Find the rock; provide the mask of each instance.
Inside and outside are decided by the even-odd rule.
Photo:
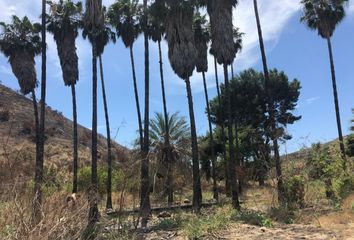
[[[265,233],[266,229],[265,227],[261,227],[260,229],[263,233],[264,231]]]
[[[165,211],[162,212],[158,214],[158,218],[167,218],[171,217],[171,214]]]
[[[183,202],[185,204],[190,204],[192,202],[188,199],[184,199]]]

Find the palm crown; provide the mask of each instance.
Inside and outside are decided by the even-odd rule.
[[[0,22],[0,26],[2,27],[2,31],[0,35],[0,51],[3,52],[6,57],[8,57],[13,71],[19,82],[22,94],[27,94],[34,90],[37,85],[37,81],[35,67],[35,62],[34,57],[41,53],[41,39],[40,37],[41,25],[37,23],[32,24],[28,18],[24,17],[22,20],[13,15],[11,24],[7,24],[3,22]]]
[[[12,24],[7,24],[3,22],[0,22],[0,26],[2,27],[2,32],[0,36],[0,51],[4,53],[6,57],[10,57],[14,53],[18,51],[25,51],[33,55],[37,55],[41,53],[41,39],[39,34],[41,30],[41,24],[37,23],[32,24],[29,19],[25,16],[22,20],[16,16],[12,16]]]
[[[301,21],[306,23],[310,29],[317,30],[319,35],[324,38],[329,38],[332,36],[336,26],[342,21],[345,16],[344,4],[348,2],[348,0],[302,0],[301,2],[303,5],[303,16],[301,17]]]
[[[138,2],[138,0],[118,0],[108,9],[108,16],[110,24],[115,28],[117,32],[117,36],[122,38],[122,40],[126,47],[131,47],[137,38],[141,31],[140,21],[139,17],[140,9]]]
[[[167,14],[167,10],[166,1],[164,0],[155,0],[150,6],[148,10],[148,28],[147,30],[149,35],[151,39],[155,42],[161,41],[163,36],[165,32],[165,23]]]
[[[200,13],[196,13],[194,17],[194,34],[195,44],[197,51],[197,56],[196,67],[198,72],[207,72],[208,68],[208,44],[210,41],[210,33],[207,18],[206,20],[206,15],[201,15]]]
[[[105,46],[111,41],[114,43],[116,42],[116,35],[112,30],[109,25],[109,20],[107,16],[107,12],[106,7],[103,7],[102,12],[104,20],[104,25],[102,29],[99,34],[99,35],[96,36],[97,50],[97,55],[99,56],[103,54]],[[82,35],[85,40],[87,37],[92,44],[93,39],[93,36],[86,30],[88,29],[83,29]]]

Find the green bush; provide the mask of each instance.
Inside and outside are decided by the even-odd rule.
[[[86,166],[80,169],[78,173],[78,187],[80,191],[82,190],[86,190],[90,187],[91,183],[91,167]],[[108,177],[107,169],[103,167],[98,167],[97,171],[98,183],[98,190],[99,194],[103,195],[107,193],[107,175]],[[124,174],[122,170],[116,169],[112,171],[112,190],[115,191],[120,191],[122,188],[124,180]]]
[[[247,224],[259,226],[264,227],[269,227],[269,228],[274,226],[272,220],[263,214],[257,212],[249,211],[240,211],[242,212],[238,212],[235,216],[235,220],[243,222]]]
[[[344,174],[340,176],[333,179],[332,182],[332,187],[336,200],[340,201],[347,197],[350,193],[354,191],[354,176],[352,175]]]
[[[303,208],[304,206],[305,200],[304,202],[305,194],[305,182],[303,177],[301,176],[294,176],[292,177],[284,180],[284,199],[285,201],[287,206],[291,208],[295,208],[298,207]]]
[[[354,155],[354,134],[352,134],[348,136],[346,141],[347,143],[347,155],[351,157],[353,157]]]

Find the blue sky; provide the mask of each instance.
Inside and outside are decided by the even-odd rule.
[[[291,152],[317,141],[327,141],[337,137],[337,131],[335,117],[327,47],[326,42],[299,22],[301,13],[299,2],[294,0],[261,0],[259,4],[269,67],[285,71],[291,79],[296,78],[301,81],[302,89],[296,114],[302,115],[302,120],[287,129],[294,138],[281,147],[282,152]],[[123,45],[121,41],[114,45],[110,45],[106,48],[103,58],[112,132],[113,137],[117,134],[116,141],[125,146],[130,146],[137,135],[136,131],[137,125],[129,52]],[[354,107],[354,5],[352,1],[348,8],[348,14],[346,18],[337,29],[333,38],[333,44],[341,111],[343,132],[349,134],[350,119],[353,117],[350,109]],[[258,43],[258,39],[254,17],[252,1],[248,0],[240,0],[240,4],[235,11],[234,22],[245,34],[243,52],[237,57],[234,68],[238,72],[253,66],[257,70],[262,70]],[[72,117],[70,89],[64,86],[61,76],[60,66],[53,37],[48,35],[48,78],[47,100],[48,104],[70,118]],[[78,118],[79,123],[87,127],[91,127],[91,55],[90,44],[79,37],[77,42],[80,72],[80,79],[77,86]],[[188,108],[184,82],[176,76],[170,68],[167,56],[167,46],[163,43],[164,67],[165,73],[168,108],[170,112],[178,111],[184,116],[188,117]],[[33,20],[39,21],[38,17],[40,13],[40,1],[16,0],[0,0],[0,21],[9,21],[11,14],[22,16],[27,15]],[[150,42],[151,111],[150,116],[156,111],[162,111],[157,45]],[[207,121],[205,113],[205,103],[201,76],[195,72],[191,80],[192,84],[198,135],[206,134],[207,129]],[[137,41],[134,49],[141,105],[143,110],[144,91],[144,58],[143,40],[141,36]],[[0,82],[14,89],[19,89],[17,82],[5,57],[0,55]],[[214,97],[216,93],[213,67],[210,60],[210,70],[207,75],[210,96]],[[101,92],[99,88],[99,116],[98,120],[99,132],[105,133],[104,119]],[[40,70],[40,58],[36,59],[38,74]],[[107,0],[103,2],[107,5],[113,0]]]

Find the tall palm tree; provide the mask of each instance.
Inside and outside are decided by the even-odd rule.
[[[92,69],[93,73],[92,82],[93,86],[92,91],[93,108],[92,117],[92,151],[91,155],[92,159],[91,180],[91,192],[89,195],[89,203],[90,207],[89,212],[89,220],[88,231],[92,230],[99,217],[98,206],[98,189],[97,166],[97,58],[98,50],[97,38],[101,33],[104,27],[104,17],[102,13],[102,0],[86,0],[86,10],[84,14],[83,22],[85,30],[87,31],[88,35],[92,36]],[[89,237],[94,237],[91,233]]]
[[[221,141],[223,146],[224,152],[223,150],[224,166],[225,186],[226,194],[228,197],[231,192],[230,187],[229,177],[229,173],[228,175],[229,170],[227,158],[226,147],[226,143],[225,128],[223,123],[220,123],[221,137]],[[209,51],[210,54],[213,55],[214,63],[214,68],[216,87],[217,91],[218,103],[221,107],[221,95],[218,72],[218,64],[212,48]],[[221,115],[224,113],[220,112],[219,115]],[[224,108],[220,108],[221,111]]]
[[[135,98],[138,119],[139,131],[139,137],[140,149],[143,150],[143,136],[142,119],[141,115],[139,97],[137,83],[135,68],[134,54],[133,50],[135,41],[141,32],[141,28],[139,22],[139,9],[138,0],[116,0],[110,7],[107,14],[109,19],[110,24],[116,29],[117,36],[122,38],[124,44],[130,51],[131,64]]]
[[[167,175],[165,183],[167,193],[168,197],[168,202],[171,197],[170,194],[174,195],[173,194],[173,172],[176,162],[187,156],[191,155],[189,149],[190,143],[190,130],[188,125],[186,121],[183,117],[180,117],[178,112],[171,115],[167,114],[168,120],[167,124],[170,126],[169,128],[168,136],[170,140],[169,145],[166,151],[166,125],[165,118],[164,114],[160,113],[155,113],[155,117],[150,120],[150,128],[151,152],[156,156],[157,160],[157,169],[156,171],[160,177],[164,177]]]
[[[201,15],[198,11],[194,17],[194,37],[197,54],[196,68],[197,72],[201,72],[202,74],[206,104],[207,113],[209,130],[209,137],[211,152],[212,173],[213,183],[213,196],[215,200],[218,200],[217,175],[216,177],[216,158],[214,146],[213,129],[211,120],[210,111],[208,92],[205,74],[208,70],[208,44],[210,41],[210,35],[208,27],[208,22],[205,15]]]
[[[144,35],[144,61],[145,83],[145,99],[144,122],[144,132],[143,153],[144,155],[141,164],[141,172],[140,205],[140,213],[142,217],[141,223],[143,227],[146,227],[150,213],[150,192],[149,169],[149,148],[150,144],[149,137],[149,109],[150,89],[149,54],[149,45],[148,22],[148,11],[147,0],[143,0],[142,24],[142,28]]]
[[[151,4],[149,8],[149,15],[148,22],[149,24],[148,29],[149,35],[152,40],[158,44],[159,60],[160,75],[161,83],[161,88],[163,104],[163,111],[164,115],[165,127],[164,134],[165,132],[165,147],[166,151],[170,151],[169,126],[169,121],[168,116],[164,77],[161,44],[162,39],[165,33],[165,22],[167,14],[167,8],[164,0],[157,0]],[[168,206],[172,205],[173,201],[172,176],[173,163],[172,159],[171,152],[166,152],[166,162],[169,163],[167,167],[168,169],[167,175],[168,183],[167,181],[168,201]]]
[[[112,149],[111,138],[109,117],[107,100],[105,86],[103,64],[102,55],[107,44],[111,41],[114,43],[116,42],[116,35],[111,29],[108,25],[109,21],[106,17],[106,9],[104,6],[102,11],[104,20],[104,25],[102,30],[95,40],[97,45],[97,54],[99,61],[100,72],[101,84],[103,100],[105,117],[107,138],[107,195],[106,208],[107,210],[112,209]],[[94,42],[93,36],[89,35],[85,28],[82,33],[85,40],[87,36],[92,44],[93,40]]]
[[[274,112],[274,106],[272,106],[272,96],[270,93],[269,85],[270,81],[268,67],[263,38],[261,24],[258,9],[257,0],[253,0],[254,8],[257,26],[259,40],[260,48],[262,59],[264,75],[264,84],[266,95],[267,107],[267,111],[269,115],[270,129],[270,137],[273,143],[273,148],[275,163],[277,179],[278,199],[281,203],[284,200],[283,195],[284,194],[283,187],[283,180],[279,150],[279,146],[278,141],[275,135],[276,126]]]
[[[168,44],[168,55],[173,70],[179,77],[185,81],[186,86],[189,110],[191,132],[192,148],[193,178],[193,207],[194,211],[199,212],[201,207],[202,199],[199,164],[198,147],[196,130],[194,113],[193,100],[190,82],[190,77],[193,73],[196,63],[197,52],[195,46],[193,26],[194,1],[174,0],[167,1],[169,9],[166,24],[166,36]]]
[[[39,158],[39,121],[38,110],[35,92],[35,88],[37,87],[37,76],[35,68],[35,56],[41,53],[42,49],[40,33],[42,28],[39,23],[32,24],[26,16],[22,20],[13,15],[11,24],[7,24],[3,22],[0,22],[0,26],[2,27],[2,32],[0,35],[0,50],[9,60],[13,72],[18,80],[20,87],[22,93],[26,95],[30,93],[32,94],[32,99],[34,111],[36,134],[36,175],[35,180],[36,190],[33,204],[34,209],[33,216],[34,223],[38,223],[41,218],[40,210],[41,204],[41,183],[42,178],[41,175],[42,165]]]
[[[347,0],[302,0],[300,4],[303,4],[303,14],[301,18],[301,22],[304,22],[310,29],[318,31],[318,34],[324,39],[326,39],[328,47],[330,63],[332,80],[332,84],[336,117],[340,148],[342,156],[344,162],[343,167],[346,168],[346,156],[343,138],[339,105],[338,95],[334,63],[331,39],[333,35],[337,25],[344,19],[345,15],[344,5],[350,1]]]
[[[231,184],[232,200],[234,208],[239,209],[240,207],[238,196],[236,177],[236,170],[235,151],[233,142],[232,119],[232,112],[231,99],[228,75],[228,65],[232,64],[236,55],[237,51],[235,47],[233,32],[233,23],[232,12],[238,1],[236,0],[207,0],[206,3],[208,13],[210,17],[212,42],[211,47],[218,63],[223,64],[225,83],[227,116],[229,145],[229,180]]]
[[[63,74],[63,78],[65,86],[71,86],[73,113],[73,185],[72,192],[77,193],[78,154],[78,144],[77,121],[76,93],[75,86],[79,78],[78,59],[76,51],[76,45],[75,41],[78,35],[78,30],[81,23],[82,15],[82,2],[74,3],[70,0],[62,0],[57,3],[50,1],[50,13],[47,17],[47,29],[54,35],[54,39],[57,45],[57,49]]]

